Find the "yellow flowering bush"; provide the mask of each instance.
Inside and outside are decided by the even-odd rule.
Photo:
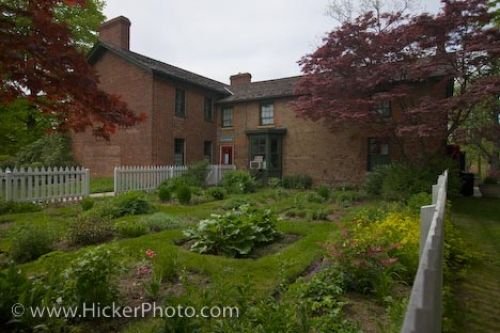
[[[338,268],[343,272],[347,289],[365,293],[374,293],[382,299],[391,293],[392,286],[395,280],[411,283],[418,267],[419,228],[419,217],[402,206],[383,205],[383,206],[363,209],[344,227],[342,240],[329,245],[327,249]]]
[[[367,224],[359,223],[355,225],[352,231],[352,236],[362,249],[370,246],[377,245],[386,248],[390,248],[388,255],[397,259],[400,264],[404,267],[404,271],[400,272],[404,280],[410,279],[409,283],[416,272],[418,265],[418,255],[420,231],[419,219],[418,217],[403,211],[389,212],[383,219]]]

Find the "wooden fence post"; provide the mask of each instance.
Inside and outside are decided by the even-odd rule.
[[[12,175],[10,169],[7,169],[5,174],[6,184],[6,194],[5,192],[6,197],[6,201],[8,201],[12,200],[12,183],[11,185],[12,179]]]

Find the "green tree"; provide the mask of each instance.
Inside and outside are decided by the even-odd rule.
[[[69,27],[77,47],[84,52],[88,52],[97,41],[97,32],[100,25],[104,22],[105,18],[103,11],[106,2],[102,0],[87,0],[84,6],[76,6],[63,3],[58,6],[55,10],[55,17],[61,22],[65,22]]]

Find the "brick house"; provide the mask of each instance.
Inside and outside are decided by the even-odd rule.
[[[292,77],[266,81],[252,82],[250,73],[242,73],[231,76],[229,85],[201,76],[130,51],[130,21],[124,17],[119,17],[102,24],[99,35],[100,41],[90,53],[89,60],[100,76],[100,85],[105,91],[120,95],[132,111],[147,114],[146,121],[135,127],[122,129],[108,141],[93,137],[89,132],[73,134],[73,149],[76,160],[90,169],[94,176],[110,176],[117,165],[155,165],[190,164],[206,158],[214,164],[234,164],[239,169],[265,167],[267,173],[273,177],[296,174],[306,174],[312,176],[315,181],[340,184],[359,183],[373,165],[387,162],[399,157],[388,141],[358,130],[346,128],[340,131],[333,131],[322,123],[297,118],[289,104],[294,98],[294,85],[301,77]],[[449,92],[449,85],[427,83],[417,88],[416,95],[436,94],[446,96]],[[436,149],[445,148],[446,142],[444,137],[435,144]],[[389,104],[386,111],[396,118],[399,110],[392,110]]]

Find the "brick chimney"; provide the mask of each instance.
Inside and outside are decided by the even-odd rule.
[[[230,77],[230,85],[233,86],[237,86],[249,84],[251,83],[252,75],[249,73],[239,73]]]
[[[104,42],[111,44],[122,49],[130,50],[130,29],[131,23],[129,19],[123,16],[119,16],[103,23],[99,29],[99,39]]]

